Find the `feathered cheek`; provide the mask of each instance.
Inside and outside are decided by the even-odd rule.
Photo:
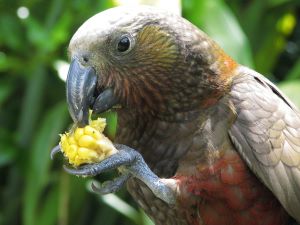
[[[178,47],[171,34],[169,34],[159,26],[153,25],[147,25],[143,30],[139,32],[136,43],[137,51],[137,63],[145,66],[145,68],[155,71],[162,69],[166,69],[170,67],[175,64],[179,54]]]

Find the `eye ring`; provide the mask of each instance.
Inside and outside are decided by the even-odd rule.
[[[118,40],[116,46],[116,50],[120,53],[125,54],[123,53],[128,53],[132,48],[134,43],[133,39],[129,34],[125,34],[121,36]]]

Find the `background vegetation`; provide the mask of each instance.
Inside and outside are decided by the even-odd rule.
[[[67,110],[64,91],[65,85],[58,75],[63,61],[67,61],[66,49],[72,35],[82,22],[94,14],[119,3],[117,1],[107,0],[50,0],[46,1],[36,0],[1,0],[0,5],[0,224],[49,225],[73,225],[152,224],[136,206],[125,190],[118,194],[100,197],[89,192],[86,180],[68,175],[61,169],[62,161],[50,161],[49,150],[58,143],[58,134],[63,132],[71,122]],[[300,0],[182,0],[182,15],[202,29],[223,46],[223,48],[239,62],[247,65],[266,75],[270,79],[281,87],[299,106],[300,102]],[[180,0],[169,2],[180,10]],[[143,2],[157,2],[148,0]]]

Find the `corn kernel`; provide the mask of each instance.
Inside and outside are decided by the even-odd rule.
[[[90,125],[92,127],[99,131],[101,133],[103,133],[104,130],[106,125],[106,121],[105,118],[98,118],[95,120],[91,120]]]
[[[89,120],[90,124],[82,128],[75,128],[72,132],[68,133],[62,134],[60,143],[61,149],[65,156],[68,160],[70,164],[74,166],[78,166],[87,163],[94,163],[99,162],[117,152],[114,146],[109,139],[102,134],[106,125],[105,119],[101,118],[96,119],[98,120]]]
[[[72,136],[70,136],[68,140],[68,143],[71,145],[72,144],[76,145],[77,144],[76,139]]]
[[[97,144],[104,154],[105,153],[106,153],[110,151],[111,150],[111,146],[107,140],[106,141],[106,137],[102,138],[101,140],[97,141]]]
[[[68,149],[69,148],[69,144],[67,139],[68,135],[68,133],[67,133],[63,135],[61,135],[61,138],[60,145],[62,149]]]
[[[84,134],[84,129],[82,128],[76,128],[74,135],[75,139],[78,141],[80,137]]]
[[[92,137],[88,135],[83,135],[79,138],[78,143],[80,147],[83,147],[89,148],[91,149],[95,149],[97,146],[96,140]]]
[[[116,153],[117,151],[118,150],[115,150],[107,152],[107,155],[106,153],[104,158],[108,158],[110,156]]]
[[[98,157],[99,161],[99,162],[105,159],[106,158],[108,158],[104,155],[106,154],[102,154],[98,156],[99,158]]]
[[[84,133],[87,135],[94,137],[96,139],[100,139],[101,137],[99,133],[99,131],[98,131],[94,128],[88,125],[84,128]]]
[[[79,147],[78,150],[78,157],[82,158],[80,159],[85,159],[87,160],[97,158],[98,154],[92,150],[91,150],[88,148],[83,147]]]
[[[75,145],[70,145],[68,149],[68,156],[70,160],[72,160],[76,157],[77,153],[77,151],[78,147]]]

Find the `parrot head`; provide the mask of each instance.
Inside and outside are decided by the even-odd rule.
[[[228,78],[236,64],[233,60],[222,51],[220,47],[205,34],[183,18],[161,10],[146,6],[128,7],[123,6],[110,9],[95,15],[89,19],[79,28],[70,41],[69,54],[71,61],[67,79],[67,100],[70,114],[75,122],[82,126],[88,123],[88,114],[89,108],[98,113],[106,111],[116,105],[133,110],[138,113],[151,115],[166,120],[187,120],[196,111],[203,107],[211,104],[218,99],[227,87],[230,79]]]

